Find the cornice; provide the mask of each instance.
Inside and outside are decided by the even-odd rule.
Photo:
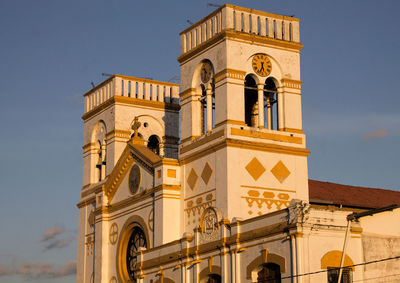
[[[245,78],[246,72],[240,70],[236,70],[227,68],[215,74],[215,82],[216,84],[224,79],[229,78],[240,80],[243,80],[244,82]]]
[[[255,34],[249,33],[244,33],[239,31],[231,30],[224,30],[219,33],[212,38],[200,44],[194,48],[187,52],[179,56],[177,59],[180,64],[182,64],[190,58],[195,56],[204,51],[218,42],[223,41],[227,39],[237,41],[250,43],[254,45],[269,46],[281,48],[297,52],[300,52],[303,46],[301,43],[288,41],[261,36]]]

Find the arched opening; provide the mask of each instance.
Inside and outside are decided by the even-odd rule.
[[[251,75],[247,75],[245,79],[245,122],[247,126],[254,127],[258,127],[258,100],[257,87],[256,83],[254,79]]]
[[[102,142],[98,141],[97,142],[97,154],[96,171],[96,181],[98,182],[102,181],[105,177],[106,156],[106,144],[104,140]]]
[[[160,143],[159,138],[155,135],[151,135],[148,140],[147,147],[151,150],[158,155],[160,154]]]
[[[143,230],[138,226],[134,226],[132,230],[127,244],[126,257],[126,266],[129,277],[131,281],[132,282],[136,282],[135,269],[136,269],[137,257],[137,253],[141,247],[147,248],[147,242],[145,234]]]
[[[264,127],[270,129],[274,130],[278,130],[278,97],[276,84],[272,78],[267,78],[265,82],[264,89]]]
[[[221,276],[217,274],[209,274],[208,277],[207,283],[221,283]]]
[[[202,83],[201,85],[201,89],[202,93],[200,100],[201,104],[201,111],[200,124],[201,122],[200,129],[202,134],[204,134],[206,133],[207,125],[207,97],[205,87]]]
[[[258,271],[257,276],[257,283],[281,283],[281,276],[280,267],[278,264],[272,263],[266,263],[264,264],[263,264],[260,271]]]
[[[328,251],[322,258],[321,261],[321,269],[327,269],[327,275],[328,283],[337,282],[339,277],[340,269],[340,265],[342,256],[342,252],[338,250]],[[354,269],[354,264],[352,259],[346,254],[344,260],[343,266],[346,266],[342,270],[341,283],[348,283],[352,282],[352,277]]]

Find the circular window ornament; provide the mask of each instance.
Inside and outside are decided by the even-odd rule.
[[[200,219],[200,226],[202,237],[207,240],[211,239],[215,239],[218,235],[219,225],[219,219],[218,214],[215,208],[211,207],[207,207],[204,211]]]
[[[118,227],[116,223],[113,223],[110,228],[109,233],[109,239],[111,244],[113,245],[117,242],[118,236]]]
[[[132,194],[138,193],[136,192],[138,191],[141,181],[141,172],[139,166],[135,164],[131,169],[130,171],[129,178],[129,189]]]
[[[271,73],[272,69],[272,65],[270,59],[264,54],[255,54],[252,60],[252,65],[254,72],[260,76],[265,77],[269,75]]]
[[[212,68],[210,64],[206,62],[202,64],[201,70],[200,72],[201,80],[203,83],[207,83],[210,79],[212,74]]]

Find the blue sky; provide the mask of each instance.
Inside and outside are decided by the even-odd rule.
[[[176,59],[179,55],[179,32],[188,27],[187,19],[194,23],[215,9],[207,6],[208,1],[188,1],[86,0],[82,1],[36,0],[0,0],[0,133],[0,191],[2,198],[0,209],[0,282],[74,282],[73,262],[76,258],[76,243],[78,216],[76,204],[79,200],[82,178],[83,100],[81,95],[91,88],[90,82],[97,84],[103,80],[102,73],[115,73],[167,81],[179,75],[179,65]],[[265,1],[248,0],[229,2],[237,5],[301,18],[301,40],[304,45],[301,57],[303,113],[303,126],[307,136],[307,146],[311,151],[309,158],[309,178],[348,184],[399,190],[400,122],[398,77],[400,64],[398,27],[399,1],[335,0],[301,1],[297,0]],[[213,0],[214,4],[223,4],[222,0]]]

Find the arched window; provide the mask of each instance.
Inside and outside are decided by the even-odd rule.
[[[208,277],[207,283],[221,283],[221,276],[217,274],[209,274]]]
[[[148,248],[147,247],[147,242],[146,237],[144,232],[139,226],[135,226],[132,230],[127,246],[126,261],[127,269],[129,276],[132,281],[132,282],[136,282],[135,269],[136,269],[137,257],[137,253],[140,247]]]
[[[272,78],[268,78],[265,82],[264,91],[264,117],[265,121],[264,123],[264,127],[269,129],[278,130],[278,98],[277,89],[274,81]]]
[[[258,272],[257,277],[257,283],[281,283],[281,279],[280,266],[274,263],[267,263],[262,265],[262,269]]]
[[[148,148],[158,155],[160,154],[160,143],[159,138],[155,135],[151,135],[149,138],[147,146]]]
[[[254,127],[258,127],[258,101],[257,86],[255,81],[252,76],[248,75],[247,75],[245,79],[245,122],[247,126]]]

